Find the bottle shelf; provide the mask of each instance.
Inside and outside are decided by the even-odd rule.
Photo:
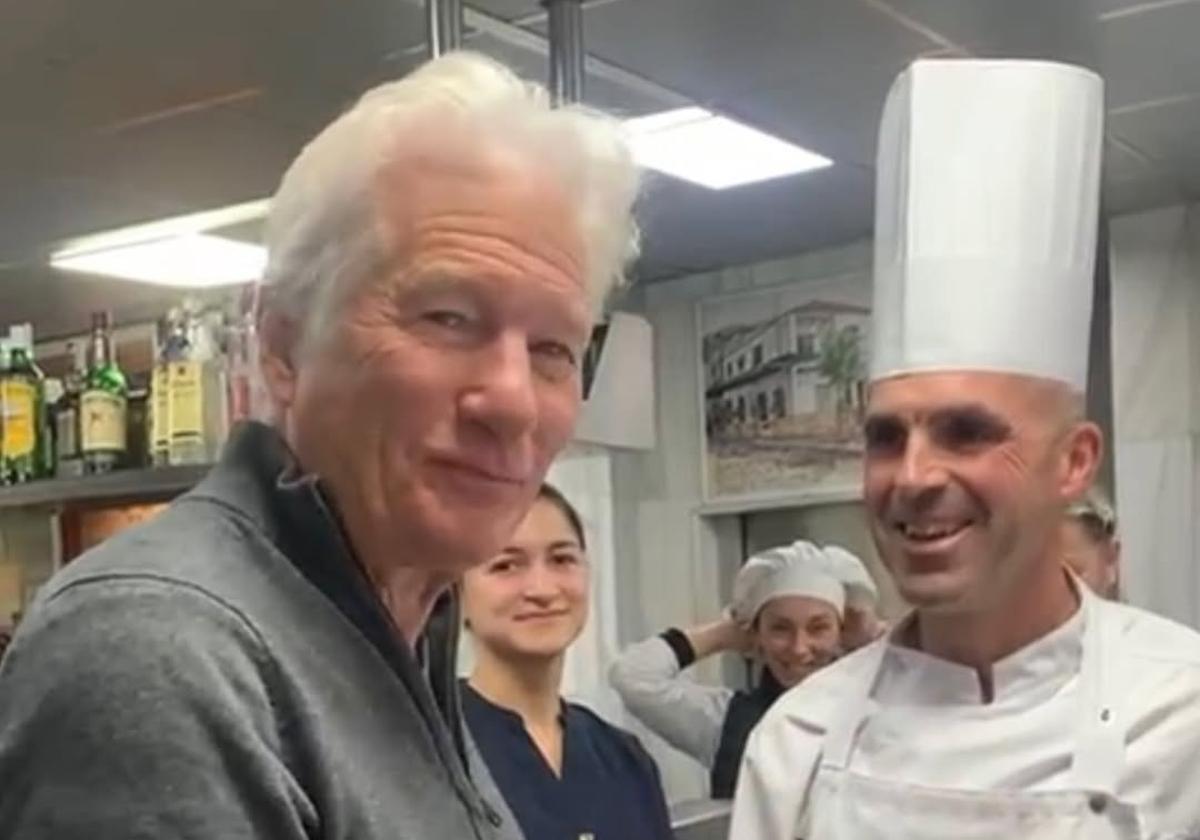
[[[187,491],[202,479],[212,465],[190,465],[184,466],[118,470],[105,474],[66,478],[45,479],[12,486],[0,487],[0,510],[19,507],[59,507],[72,505],[129,501],[144,502],[164,501]]]

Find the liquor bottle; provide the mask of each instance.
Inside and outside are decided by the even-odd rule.
[[[127,380],[126,419],[127,429],[126,438],[127,450],[122,464],[125,468],[136,469],[151,466],[152,456],[149,447],[150,443],[151,383],[149,373],[139,373],[128,374]]]
[[[80,402],[81,433],[80,438],[85,471],[89,473],[101,473],[110,471],[119,465],[127,447],[126,436],[127,387],[126,380],[116,361],[112,345],[110,319],[107,311],[92,314],[92,327],[88,351],[88,368]]]
[[[38,429],[40,384],[24,345],[11,346],[8,365],[0,377],[0,416],[2,420],[3,441],[0,448],[3,454],[3,465],[0,469],[7,483],[23,483],[40,476]]]
[[[185,302],[173,335],[170,359],[168,384],[170,397],[169,414],[170,426],[169,461],[171,465],[202,464],[208,461],[205,448],[205,409],[203,348],[198,346],[200,338],[195,304],[190,300]]]
[[[41,397],[44,423],[42,452],[43,462],[41,476],[48,478],[54,477],[57,473],[58,452],[57,413],[65,397],[65,388],[63,380],[57,377],[46,377],[42,380]]]
[[[171,420],[170,415],[171,396],[170,387],[170,363],[175,354],[174,347],[176,339],[175,326],[178,320],[178,311],[172,308],[156,325],[156,356],[151,378],[150,439],[151,463],[155,467],[165,466],[170,463]]]
[[[5,413],[0,405],[0,486],[9,484],[8,465],[5,448],[6,434],[6,422]],[[10,360],[9,344],[6,339],[0,338],[0,383],[7,373]]]
[[[86,376],[86,372],[78,346],[72,342],[67,344],[67,352],[72,360],[72,369],[63,380],[63,395],[56,403],[53,411],[56,461],[54,474],[59,477],[76,477],[83,474],[83,463],[80,442],[80,400]]]
[[[46,389],[48,382],[47,378],[36,362],[34,351],[34,337],[32,324],[26,323],[10,327],[10,340],[24,350],[27,371],[33,374],[36,390],[35,427],[36,447],[34,477],[39,478],[53,477],[54,471],[54,438]]]
[[[211,463],[216,460],[228,437],[230,426],[229,357],[229,326],[225,311],[214,308],[203,313],[200,318],[199,328],[201,337],[196,344],[202,359],[205,407],[204,416],[204,436],[206,460]]]

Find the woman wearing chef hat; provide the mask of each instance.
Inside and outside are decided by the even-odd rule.
[[[713,798],[732,798],[745,743],[750,731],[778,696],[842,654],[843,611],[853,603],[859,636],[874,633],[875,586],[859,559],[834,545],[823,549],[804,540],[758,553],[745,563],[734,582],[733,601],[729,614],[719,621],[686,629],[672,628],[628,648],[611,668],[610,680],[630,711],[649,728],[708,768]],[[751,653],[762,666],[755,689],[740,692],[723,686],[705,686],[684,677],[680,673],[696,661],[721,652]]]

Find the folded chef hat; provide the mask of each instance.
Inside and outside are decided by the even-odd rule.
[[[827,560],[830,573],[842,583],[845,589],[846,606],[861,609],[874,609],[878,603],[878,588],[861,559],[844,548],[834,545],[825,545],[822,550]]]
[[[918,372],[976,370],[1014,373],[1058,380],[1082,393],[1086,384],[1102,146],[1103,90],[1101,78],[1086,69],[1040,60],[918,60],[895,81],[884,106],[878,145],[871,380]]]
[[[798,541],[790,545],[773,548],[752,556],[743,566],[734,581],[732,612],[735,619],[744,624],[752,623],[764,605],[773,598],[790,595],[802,595],[820,599],[833,605],[840,617],[844,608],[846,593],[842,582],[832,572],[833,565],[822,549],[807,541]]]

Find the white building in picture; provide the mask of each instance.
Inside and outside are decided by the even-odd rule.
[[[706,420],[710,435],[736,435],[776,427],[782,431],[803,432],[802,424],[787,421],[838,421],[839,401],[843,411],[860,407],[864,373],[861,365],[868,351],[866,344],[870,317],[868,308],[852,304],[811,300],[757,324],[728,327],[705,336],[704,347]]]

